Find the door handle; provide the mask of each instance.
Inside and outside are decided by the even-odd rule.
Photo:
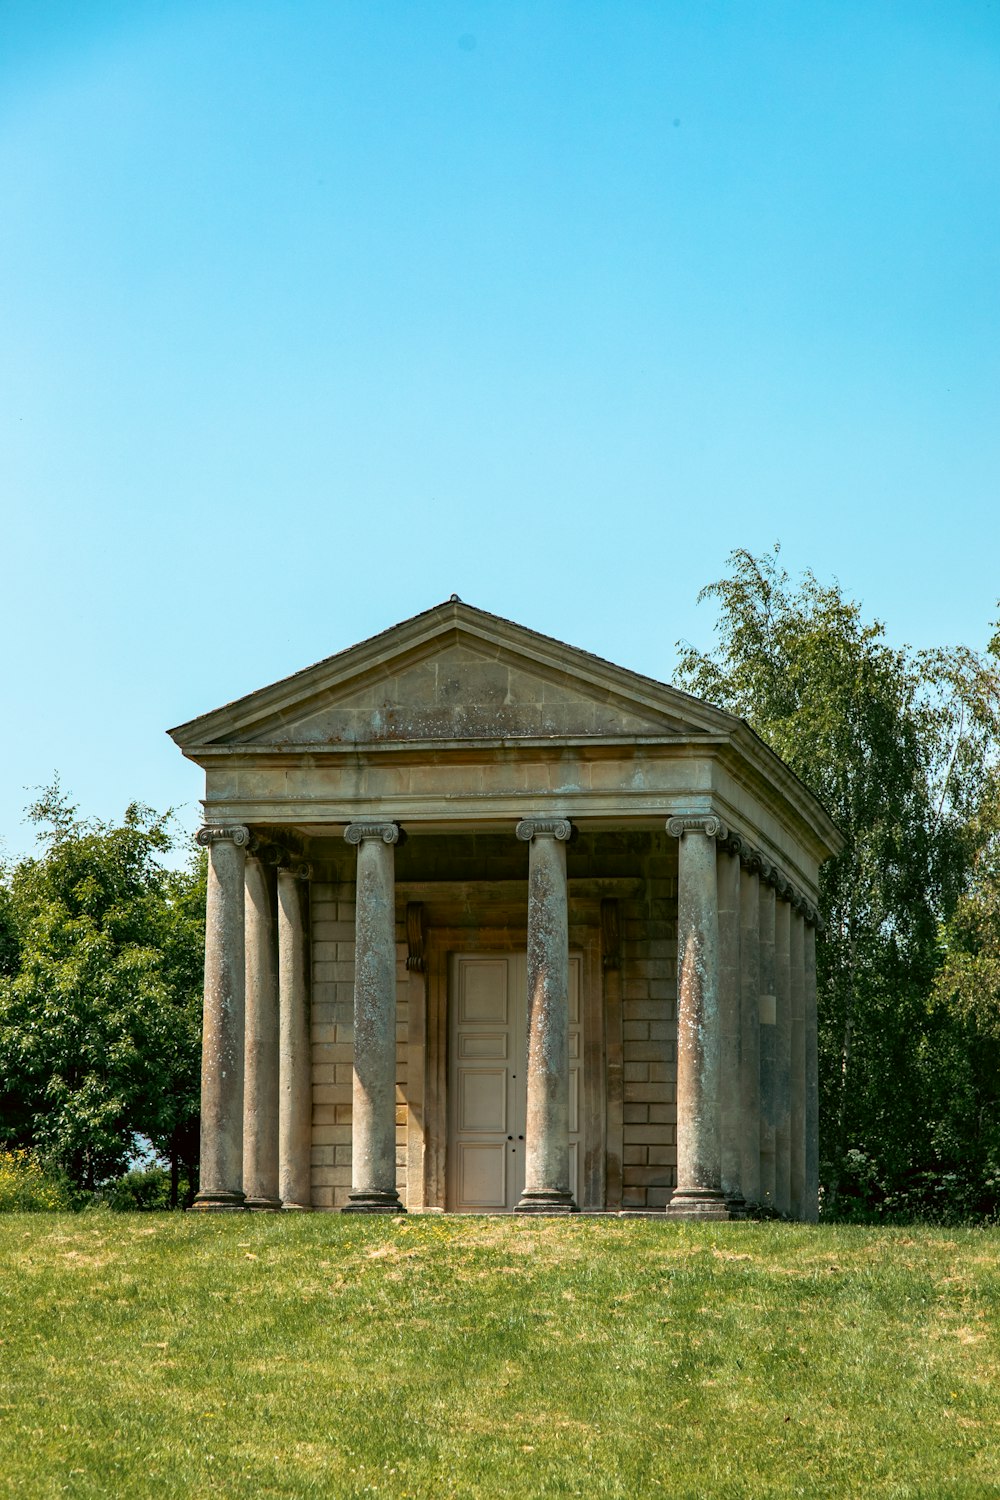
[[[524,1136],[519,1134],[518,1138],[519,1142],[524,1140]]]
[[[513,1136],[512,1135],[508,1135],[507,1138],[509,1141],[513,1140]]]

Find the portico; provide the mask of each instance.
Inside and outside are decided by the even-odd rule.
[[[286,680],[171,731],[176,743],[206,771],[205,828],[209,861],[200,1208],[557,1213],[622,1210],[725,1219],[756,1203],[805,1220],[817,1215],[815,934],[818,867],[840,841],[821,805],[740,720],[689,696],[453,599]]]

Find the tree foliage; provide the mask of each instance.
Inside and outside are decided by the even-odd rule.
[[[733,552],[729,575],[701,591],[718,604],[718,646],[708,653],[683,646],[678,677],[688,689],[744,717],[825,805],[845,837],[844,849],[821,870],[821,892],[826,931],[819,953],[822,1174],[827,1207],[925,1207],[938,1202],[941,1181],[951,1183],[950,1196],[981,1209],[995,1200],[996,1132],[974,1127],[996,1117],[995,1090],[968,1064],[969,1028],[961,1007],[978,1009],[970,966],[987,966],[1000,952],[983,941],[991,919],[983,898],[987,887],[1000,901],[1000,882],[989,883],[997,840],[974,826],[981,819],[996,722],[986,705],[988,665],[968,651],[915,654],[888,644],[881,622],[865,620],[860,606],[807,571],[797,583],[789,579],[776,549],[767,556]],[[956,978],[950,1001],[941,987],[943,934],[950,934],[950,964]],[[970,882],[970,860],[981,860],[981,880]]]
[[[80,818],[55,781],[28,810],[39,831],[42,852],[13,866],[0,889],[0,1086],[3,1109],[0,1142],[32,1148],[63,1169],[74,1186],[87,1191],[120,1172],[134,1154],[137,1135],[146,1137],[179,1168],[193,1169],[196,1161],[197,1088],[205,872],[196,855],[185,872],[165,870],[161,860],[172,846],[168,817],[133,803],[118,826]]]

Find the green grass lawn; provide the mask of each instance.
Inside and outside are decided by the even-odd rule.
[[[643,1221],[466,1219],[363,1220],[325,1215],[174,1215],[0,1216],[0,1493],[22,1497],[495,1496],[1000,1496],[1000,1232],[823,1228],[769,1224],[694,1226]]]

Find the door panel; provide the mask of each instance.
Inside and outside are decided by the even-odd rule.
[[[508,1069],[495,1069],[460,1067],[458,1075],[458,1131],[460,1136],[474,1134],[506,1132],[508,1118]]]
[[[496,1144],[474,1144],[464,1141],[459,1143],[457,1150],[456,1192],[464,1212],[495,1211],[498,1203],[505,1204],[509,1196],[507,1190],[508,1161],[503,1142]]]
[[[454,1212],[511,1212],[517,1204],[524,1186],[524,1140],[526,1105],[527,1004],[527,963],[525,954],[457,954],[451,959],[449,1002],[449,1075],[448,1208]],[[580,989],[583,964],[578,955],[571,955],[569,1004],[570,1184],[575,1197],[578,1191],[581,1123],[582,1053]]]
[[[472,957],[459,959],[460,981],[458,993],[458,1016],[461,1025],[478,1025],[483,1023],[505,1026],[509,1023],[509,960],[505,958],[491,959]]]

